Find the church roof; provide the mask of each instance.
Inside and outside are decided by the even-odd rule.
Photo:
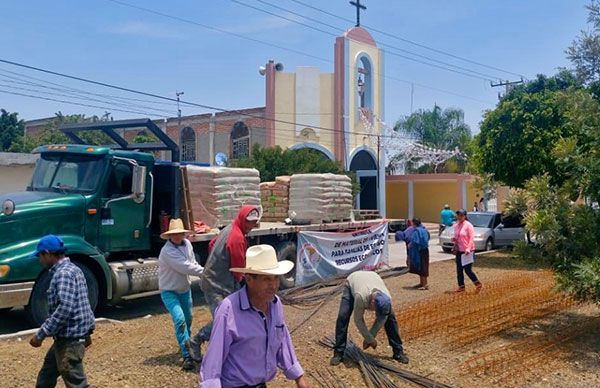
[[[377,45],[375,41],[369,32],[365,29],[361,27],[354,27],[344,32],[344,37],[353,40],[367,44],[377,47]]]

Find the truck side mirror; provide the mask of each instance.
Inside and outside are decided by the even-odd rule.
[[[137,203],[142,203],[145,197],[146,177],[146,167],[137,165],[133,166],[132,186],[132,190],[133,200]]]

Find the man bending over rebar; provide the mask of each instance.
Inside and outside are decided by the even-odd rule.
[[[405,364],[410,361],[404,352],[396,318],[392,308],[390,293],[382,279],[377,273],[370,271],[357,271],[348,276],[342,295],[339,312],[336,323],[336,333],[334,355],[329,362],[334,367],[343,361],[347,340],[347,336],[350,317],[354,310],[354,320],[356,325],[363,337],[363,349],[376,348],[378,344],[375,337],[380,329],[384,325],[389,344],[393,350],[393,359]],[[366,326],[364,318],[364,310],[374,310],[376,314],[376,319],[370,330]]]

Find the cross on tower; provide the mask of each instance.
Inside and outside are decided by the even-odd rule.
[[[351,1],[349,2],[351,5],[356,7],[356,17],[357,21],[356,23],[356,27],[360,27],[360,9],[365,10],[367,9],[366,6],[362,5],[360,2],[360,0],[355,0],[357,1]]]

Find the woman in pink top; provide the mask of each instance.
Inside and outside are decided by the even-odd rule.
[[[456,210],[457,221],[454,227],[454,249],[456,264],[458,287],[455,292],[465,292],[464,272],[469,277],[476,287],[478,292],[482,289],[482,284],[478,279],[472,269],[473,261],[463,265],[462,256],[474,253],[475,248],[474,243],[474,227],[467,219],[467,212],[463,209]]]

